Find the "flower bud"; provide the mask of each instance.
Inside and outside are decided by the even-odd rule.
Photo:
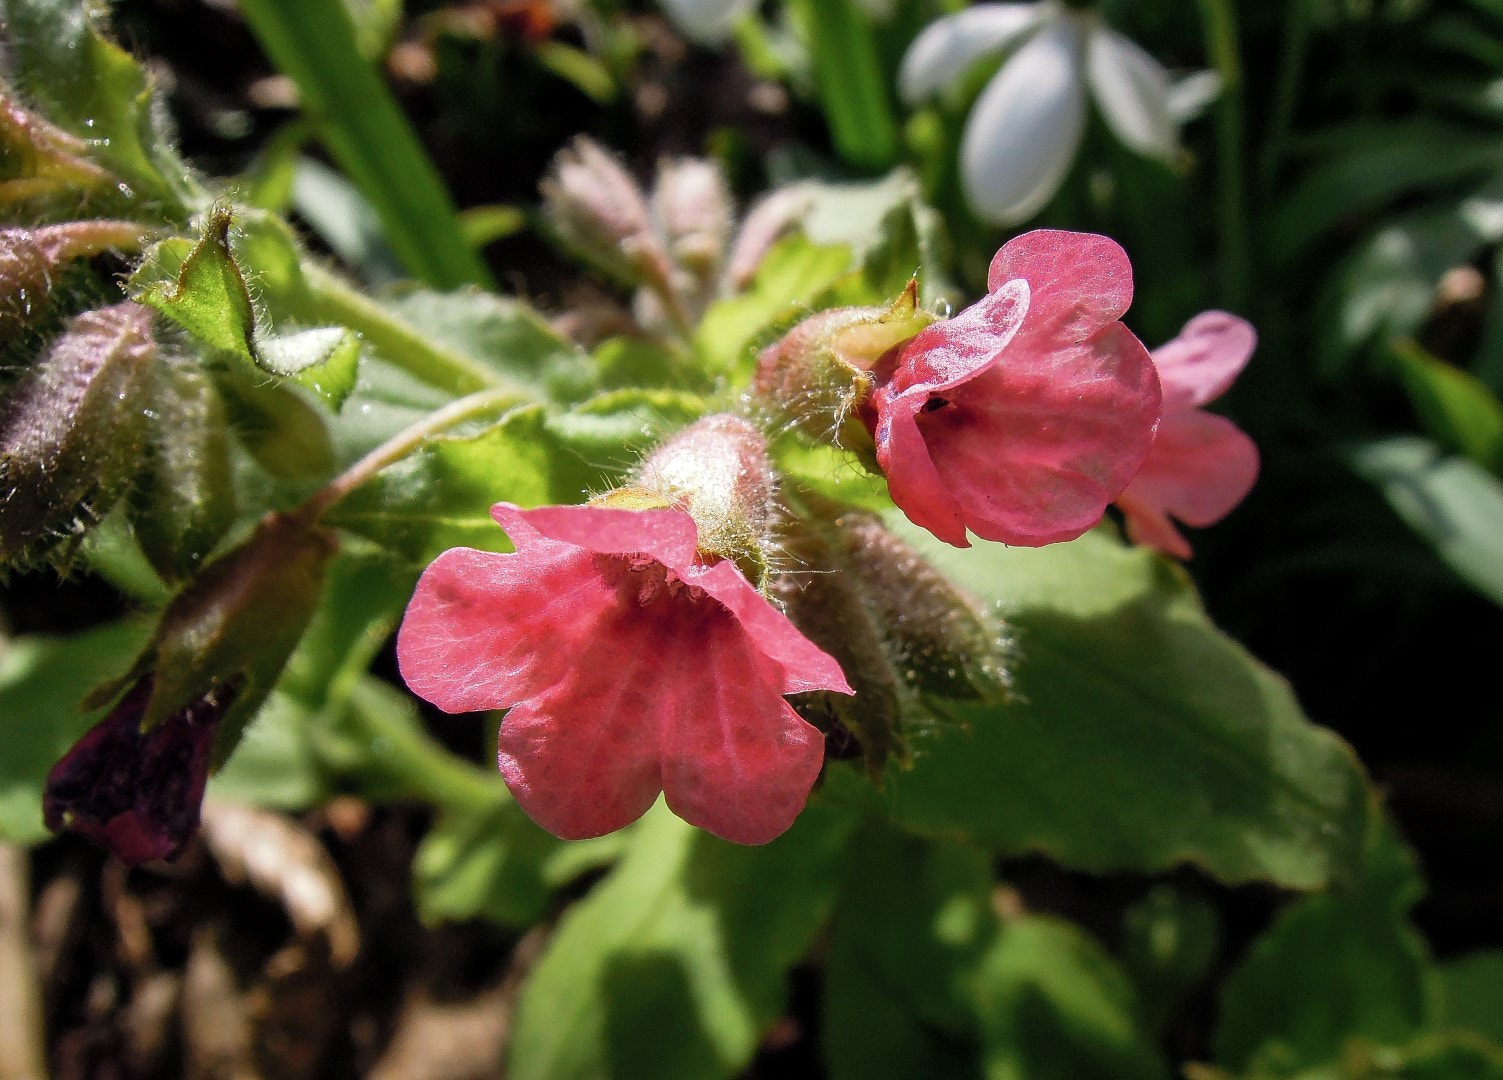
[[[732,197],[722,171],[716,163],[706,159],[682,158],[660,164],[652,199],[652,208],[661,233],[666,240],[672,258],[693,276],[701,287],[713,286],[726,252],[734,217]]]
[[[46,307],[55,277],[66,263],[110,250],[133,251],[139,248],[147,232],[141,225],[126,221],[92,220],[59,224],[30,229],[0,229],[0,348],[7,344],[36,319]]]
[[[629,484],[592,500],[593,504],[625,509],[675,508],[686,511],[696,523],[698,550],[703,557],[731,559],[752,584],[760,589],[767,574],[766,544],[774,485],[765,439],[752,424],[728,414],[716,414],[697,421],[656,448],[639,466]]]
[[[142,453],[145,436],[148,375],[156,350],[148,308],[128,302],[75,316],[47,352],[12,388],[0,409],[0,562],[8,561],[51,538],[70,534],[103,514],[126,486]]]
[[[872,392],[884,356],[894,347],[916,335],[936,317],[917,306],[917,282],[912,281],[887,307],[833,309],[810,316],[791,329],[782,339],[761,352],[753,385],[754,393],[794,426],[815,439],[832,441],[857,453],[875,471],[875,450],[869,431],[854,413]]]
[[[611,276],[625,284],[666,283],[671,277],[671,263],[655,231],[643,190],[620,163],[595,141],[580,136],[556,156],[550,175],[541,184],[547,216],[559,239]]]
[[[731,246],[725,275],[727,284],[732,291],[741,292],[750,284],[768,251],[776,241],[807,213],[812,203],[812,197],[808,190],[796,186],[778,189],[757,202],[746,215]]]
[[[88,159],[88,145],[82,140],[58,128],[39,116],[24,109],[0,90],[0,205],[11,205],[25,200],[69,190],[87,189],[110,181],[111,174]]]
[[[905,765],[909,759],[905,730],[925,714],[917,699],[920,694],[953,699],[995,698],[1006,694],[1008,641],[997,625],[942,574],[888,530],[874,513],[815,505],[816,515],[790,521],[780,536],[783,548],[799,569],[775,575],[770,589],[805,636],[839,661],[857,694],[851,698],[813,697],[807,705],[819,714],[804,713],[814,723],[835,721],[856,739],[869,772],[877,779],[889,758]]]
[[[827,732],[827,755],[841,757],[852,749],[861,756],[871,777],[879,781],[890,757],[905,765],[909,758],[901,724],[910,695],[891,656],[886,633],[861,584],[822,527],[792,517],[780,534],[782,552],[797,570],[772,575],[770,591],[794,623],[813,643],[836,659],[855,693],[847,696],[823,692],[805,694],[792,704],[804,718]]]
[[[270,513],[244,543],[213,563],[170,602],[150,642],[125,677],[97,690],[84,705],[98,708],[125,691],[109,714],[63,757],[49,776],[44,805],[48,826],[75,830],[101,843],[127,863],[176,855],[196,827],[207,773],[226,758],[279,677],[317,607],[325,569],[337,546],[333,534],[293,517]]]

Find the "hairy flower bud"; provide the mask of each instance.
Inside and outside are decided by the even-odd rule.
[[[591,138],[579,137],[557,155],[549,176],[541,184],[546,214],[559,239],[605,272],[625,284],[666,283],[671,279],[671,263],[655,230],[642,188],[613,156]]]
[[[857,694],[849,698],[813,694],[799,706],[806,718],[830,728],[832,719],[853,736],[870,773],[878,779],[889,758],[905,765],[909,759],[905,730],[923,712],[917,699],[921,695],[962,700],[1005,696],[1009,642],[998,623],[870,513],[819,504],[814,515],[791,520],[781,535],[783,549],[798,569],[773,576],[771,590],[802,633],[839,661]]]
[[[766,544],[774,485],[765,439],[751,423],[727,414],[716,414],[697,421],[659,446],[642,462],[629,485],[593,501],[599,505],[638,509],[668,507],[685,510],[696,523],[697,545],[701,555],[731,559],[754,586],[761,587],[767,572]]]
[[[148,308],[129,302],[76,316],[42,358],[24,374],[0,407],[0,562],[9,561],[41,541],[68,534],[102,514],[119,495],[133,473],[144,446],[149,369],[156,352]]]
[[[56,275],[67,262],[112,250],[133,251],[139,248],[147,232],[141,225],[126,221],[90,220],[45,226],[33,229],[0,229],[0,346],[6,345],[35,320],[47,305]]]
[[[934,321],[935,316],[917,306],[917,283],[913,281],[887,307],[853,307],[828,310],[808,317],[760,354],[753,392],[779,415],[812,438],[834,442],[858,453],[875,472],[874,446],[866,426],[852,414],[874,389],[883,356]]]
[[[722,169],[710,159],[682,158],[660,164],[652,198],[652,207],[660,232],[666,240],[672,258],[693,276],[702,287],[712,286],[719,272],[729,241],[734,217],[733,200]]]
[[[174,856],[197,826],[206,773],[226,758],[275,683],[317,606],[325,569],[337,546],[333,534],[293,517],[270,514],[244,543],[213,563],[171,601],[149,643],[125,677],[97,690],[84,704],[97,708],[124,692],[110,713],[62,758],[49,776],[43,808],[50,827],[75,830],[105,845],[126,863]]]
[[[795,186],[778,189],[757,202],[746,215],[732,243],[725,273],[726,284],[732,291],[740,292],[750,284],[768,251],[810,208],[812,197],[807,189]]]
[[[0,205],[8,205],[70,189],[74,191],[97,186],[110,180],[112,174],[87,159],[88,147],[84,141],[56,127],[0,92]]]

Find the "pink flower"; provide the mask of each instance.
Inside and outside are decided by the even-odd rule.
[[[601,835],[635,821],[663,791],[672,810],[686,820],[735,843],[766,843],[785,831],[802,808],[823,761],[823,735],[794,712],[781,695],[819,689],[852,693],[836,662],[809,641],[744,579],[731,560],[700,561],[695,522],[684,510],[566,506],[526,510],[502,502],[491,510],[518,550],[500,555],[462,548],[446,551],[424,572],[397,637],[401,675],[414,691],[448,713],[509,707],[499,735],[499,769],[519,803],[543,828],[569,839]]]
[[[1183,559],[1191,556],[1191,546],[1170,521],[1170,515],[1185,524],[1202,528],[1226,516],[1249,492],[1259,471],[1259,455],[1254,442],[1231,421],[1198,408],[1223,394],[1246,364],[1256,344],[1256,333],[1247,321],[1220,311],[1201,313],[1185,325],[1180,335],[1152,353],[1163,388],[1163,416],[1154,443],[1140,471],[1117,500],[1132,540]]]
[[[1140,467],[1152,442],[1160,406],[1160,388],[1147,351],[1119,320],[1132,299],[1131,269],[1122,248],[1105,236],[1040,229],[1013,239],[996,254],[989,271],[990,294],[952,319],[932,324],[903,345],[889,377],[881,370],[866,415],[893,500],[913,522],[954,546],[968,546],[967,529],[985,539],[1032,547],[1072,539],[1091,528]]]

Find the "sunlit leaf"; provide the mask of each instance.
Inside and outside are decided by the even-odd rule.
[[[784,836],[763,847],[731,845],[680,821],[660,803],[641,822],[620,865],[583,900],[568,911],[524,987],[516,1015],[507,1075],[514,1080],[565,1080],[604,1076],[658,1080],[707,1080],[738,1075],[751,1058],[760,1037],[784,1007],[786,972],[804,953],[833,902],[838,856],[855,819],[826,804],[813,804]]]
[[[1181,570],[1149,550],[1126,548],[1100,530],[1067,544],[1031,549],[983,545],[964,550],[949,548],[901,522],[891,524],[928,558],[1004,617],[1016,643],[1012,696],[1007,704],[946,704],[944,713],[956,720],[914,739],[914,769],[890,776],[892,813],[899,822],[920,831],[966,836],[997,851],[1040,851],[1078,868],[1159,870],[1187,860],[1228,881],[1267,879],[1292,887],[1311,888],[1353,873],[1370,812],[1366,781],[1354,755],[1337,737],[1305,720],[1288,686],[1213,627]]]

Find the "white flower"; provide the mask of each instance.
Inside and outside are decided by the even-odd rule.
[[[981,217],[1009,225],[1030,218],[1052,198],[1077,152],[1085,124],[1087,87],[1111,130],[1125,145],[1147,156],[1169,159],[1177,153],[1180,112],[1174,88],[1164,67],[1135,44],[1104,25],[1094,13],[1075,10],[1055,0],[1030,3],[981,3],[932,23],[915,39],[904,57],[899,74],[899,91],[910,105],[932,97],[963,78],[972,65],[988,57],[1014,50],[977,98],[961,140],[961,178],[968,201]]]
[[[730,37],[738,17],[756,5],[757,0],[660,0],[660,4],[670,19],[685,36],[698,44],[711,46],[721,44]]]

